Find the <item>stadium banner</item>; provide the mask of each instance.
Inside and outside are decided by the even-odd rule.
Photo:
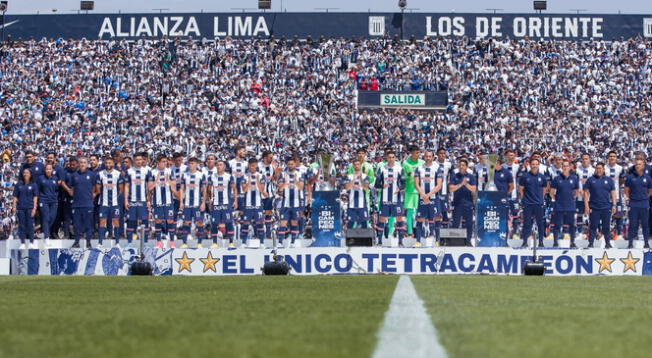
[[[444,91],[358,91],[357,104],[358,108],[400,108],[423,109],[445,109],[448,104],[448,94]]]
[[[41,38],[108,39],[112,38],[123,39],[178,37],[199,39],[269,37],[320,37],[363,37],[398,36],[402,33],[404,38],[444,37],[497,38],[565,39],[578,40],[600,39],[611,40],[640,36],[652,38],[652,15],[586,14],[536,14],[418,13],[280,13],[268,12],[230,13],[106,14],[85,14],[5,15],[4,25],[5,35],[15,39]]]
[[[313,246],[319,247],[340,246],[340,240],[342,228],[340,210],[340,204],[338,200],[339,195],[339,191],[313,191],[312,216],[312,235],[315,240]]]
[[[479,191],[478,193],[476,213],[477,233],[479,240],[479,246],[484,247],[507,247],[507,230],[508,210],[507,193],[496,191]]]
[[[324,248],[310,248],[278,249],[279,253],[291,267],[291,274],[304,275],[333,274],[364,274],[381,273],[404,274],[475,274],[520,275],[525,262],[531,259],[532,251],[527,249],[463,247],[409,248],[385,248],[365,247],[343,248],[328,247]],[[129,275],[128,268],[137,256],[134,249],[94,249],[48,249],[12,250],[12,274],[43,275]],[[145,259],[153,264],[155,275],[252,275],[261,274],[261,267],[272,258],[270,250],[260,249],[164,249],[146,248]],[[579,250],[557,249],[540,249],[539,257],[546,267],[546,275],[558,276],[621,275],[641,276],[643,272],[646,250],[638,249],[593,249]]]

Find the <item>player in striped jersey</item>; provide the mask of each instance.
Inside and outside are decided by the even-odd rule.
[[[595,171],[591,163],[591,156],[587,153],[583,153],[581,156],[581,161],[576,170],[576,175],[578,176],[580,185],[579,184],[579,189],[580,193],[583,193],[584,185],[589,178],[593,176]],[[585,215],[588,215],[590,213],[584,211],[585,207],[582,195],[579,195],[576,202],[577,214],[576,223],[576,227],[579,232],[582,233],[584,232],[585,225]]]
[[[190,233],[192,223],[195,223],[197,230],[198,248],[202,248],[202,241],[204,237],[203,212],[205,208],[205,179],[203,175],[198,169],[199,160],[195,157],[191,157],[188,162],[188,171],[182,174],[180,192],[180,208],[183,213],[183,225],[181,231],[183,243],[180,248],[187,248],[187,238]]]
[[[151,171],[152,180],[148,186],[150,200],[155,221],[156,247],[163,248],[161,240],[163,235],[169,235],[169,244],[170,248],[174,248],[174,237],[176,229],[176,223],[174,219],[174,207],[173,201],[174,197],[178,195],[177,192],[176,182],[171,169],[167,167],[168,159],[163,155],[159,155],[157,159],[157,167]]]
[[[359,159],[355,159],[352,164],[353,173],[347,175],[344,184],[345,184],[345,188],[348,192],[347,223],[347,228],[353,228],[356,224],[357,227],[366,228],[369,219],[368,196],[368,192],[370,184],[370,180],[367,174],[362,172],[362,161]]]
[[[243,201],[244,199],[244,192],[242,189],[242,185],[244,177],[245,172],[247,168],[247,161],[244,159],[245,155],[245,148],[242,146],[235,146],[234,148],[235,158],[231,159],[228,163],[229,169],[229,173],[234,177],[236,188],[238,192],[237,205],[238,211],[241,217],[243,215],[243,211],[245,206]]]
[[[262,160],[259,166],[259,168],[265,179],[265,191],[270,195],[263,200],[265,231],[267,240],[271,238],[273,215],[273,210],[274,198],[272,194],[275,190],[274,186],[280,175],[281,170],[277,164],[272,153],[266,150],[262,155]]]
[[[208,179],[212,174],[216,172],[216,164],[217,158],[215,154],[207,154],[204,162],[204,166],[201,167],[201,171],[204,175],[204,177],[208,182]],[[208,201],[206,201],[205,210],[203,214],[204,216],[204,222],[206,233],[210,232],[211,224],[211,217],[209,209]]]
[[[421,247],[421,239],[424,235],[425,227],[425,223],[428,223],[429,231],[439,242],[439,235],[435,223],[441,220],[441,216],[438,193],[441,190],[443,181],[441,177],[442,172],[438,170],[438,166],[433,163],[434,155],[432,151],[426,151],[424,155],[425,163],[419,166],[415,171],[415,187],[419,195],[417,215],[416,240],[415,247]]]
[[[296,168],[299,162],[298,158],[294,157],[287,160],[287,170],[280,175],[278,190],[282,197],[281,202],[280,221],[278,231],[279,244],[282,244],[283,240],[287,234],[288,221],[290,223],[291,247],[294,246],[295,240],[299,233],[299,220],[303,211],[302,192],[305,185],[305,179]]]
[[[248,162],[248,167],[243,178],[242,184],[242,188],[244,195],[243,201],[244,205],[243,216],[240,230],[241,242],[246,243],[249,232],[249,226],[253,225],[256,231],[256,235],[259,240],[261,246],[264,244],[265,232],[263,212],[263,199],[269,197],[268,193],[265,190],[265,179],[262,173],[258,172],[258,163],[255,158],[251,158]]]
[[[149,202],[147,193],[148,184],[151,180],[151,174],[144,166],[144,157],[142,153],[138,153],[134,155],[133,167],[128,169],[126,173],[124,194],[125,192],[125,207],[127,211],[128,220],[127,225],[127,236],[128,242],[130,245],[139,222],[144,226],[145,243],[149,236],[149,210],[151,207],[151,202]]]
[[[442,187],[438,194],[440,212],[442,219],[436,222],[436,232],[437,234],[442,223],[445,225],[448,223],[449,219],[448,213],[449,205],[448,184],[452,167],[453,167],[452,163],[445,158],[447,154],[445,148],[441,147],[437,149],[437,159],[434,163],[437,167],[439,175],[442,179]]]
[[[616,212],[613,216],[615,223],[616,235],[621,236],[622,235],[623,223],[623,206],[621,188],[623,186],[625,179],[625,171],[623,167],[617,163],[617,155],[615,151],[610,151],[607,156],[607,162],[605,166],[605,175],[611,178],[614,182],[617,202],[616,207]]]
[[[113,157],[106,157],[104,160],[104,169],[98,172],[96,183],[96,192],[100,192],[99,209],[99,224],[98,231],[99,245],[101,246],[106,235],[107,225],[107,220],[111,220],[114,233],[112,233],[117,245],[120,237],[120,227],[119,223],[120,215],[119,195],[123,193],[123,178],[120,172],[114,167],[115,163]]]
[[[226,172],[226,164],[223,160],[219,160],[216,167],[216,171],[209,176],[207,180],[208,183],[206,196],[212,219],[211,228],[211,235],[213,242],[211,248],[217,247],[218,230],[222,231],[223,237],[229,240],[229,248],[235,248],[233,241],[234,228],[233,219],[233,210],[237,209],[237,202],[234,200],[238,197],[234,179],[232,175]]]
[[[382,238],[384,231],[385,223],[389,217],[395,217],[396,221],[396,228],[399,238],[399,245],[402,246],[406,230],[403,206],[403,198],[402,191],[404,187],[403,170],[401,166],[396,161],[396,155],[393,151],[389,150],[385,153],[386,165],[380,165],[377,172],[375,184],[377,189],[381,189],[379,197],[380,205],[380,213],[378,223],[376,227],[377,233],[378,245],[382,245]]]
[[[176,182],[176,188],[178,193],[180,193],[181,182],[182,174],[188,171],[187,165],[183,163],[185,159],[181,153],[174,153],[172,157],[172,163],[171,170],[173,178]],[[174,218],[175,223],[178,218],[178,214],[180,210],[180,199],[176,196],[173,201]]]

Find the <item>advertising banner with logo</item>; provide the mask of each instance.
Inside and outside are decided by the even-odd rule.
[[[479,191],[477,201],[477,210],[476,208],[477,217],[476,221],[477,225],[477,233],[479,240],[479,246],[484,247],[507,247],[507,234],[508,208],[507,193],[496,191]]]
[[[279,253],[291,267],[291,274],[302,275],[331,274],[364,274],[381,273],[404,274],[477,274],[520,275],[525,262],[531,259],[532,251],[527,249],[495,248],[440,247],[432,248],[387,248],[365,247],[343,248],[314,248],[280,249]],[[128,275],[130,265],[136,257],[135,249],[93,249],[75,249],[11,250],[12,274],[43,275]],[[145,259],[154,265],[154,275],[258,275],[264,263],[271,260],[271,251],[262,249],[164,249],[146,248]],[[652,257],[645,250],[601,249],[571,250],[565,249],[541,249],[537,254],[546,267],[546,275],[560,276],[615,275],[642,275],[644,271],[651,274]]]
[[[340,246],[340,242],[342,227],[340,211],[341,211],[340,204],[338,200],[339,191],[313,191],[312,216],[312,234],[315,241],[312,245],[317,247],[332,246]]]
[[[10,36],[14,39],[43,38],[108,39],[112,38],[123,39],[178,37],[199,39],[269,37],[304,38],[311,36],[316,40],[319,36],[332,37],[362,37],[397,36],[421,38],[428,37],[512,38],[583,40],[613,40],[640,36],[652,38],[652,15],[562,14],[502,14],[438,13],[268,13],[181,13],[159,14],[110,14],[6,15],[3,25],[5,36]]]

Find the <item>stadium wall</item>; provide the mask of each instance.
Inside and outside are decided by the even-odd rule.
[[[319,248],[285,249],[280,252],[292,268],[291,274],[301,275],[390,273],[395,274],[476,274],[520,275],[525,262],[531,259],[532,251],[507,248],[475,248],[459,247],[423,249],[411,249],[371,248]],[[12,274],[43,275],[129,275],[129,266],[137,257],[137,250],[116,248],[103,250],[94,248],[89,250],[77,249],[12,250]],[[145,248],[145,259],[152,263],[155,275],[189,275],[193,276],[212,275],[260,275],[263,264],[271,259],[270,250],[240,249],[163,249]],[[641,249],[624,250],[620,249],[589,249],[585,250],[545,249],[538,253],[546,268],[546,275],[563,276],[612,275],[616,276],[652,274],[652,253]]]
[[[592,38],[610,40],[640,36],[652,38],[652,15],[546,14],[481,14],[459,13],[314,13],[177,13],[173,14],[83,14],[61,15],[7,15],[3,25],[6,35],[15,39],[42,38],[108,39],[113,38],[126,39],[172,37],[191,37],[195,39],[211,39],[229,36],[236,38],[266,37],[273,35],[277,38],[297,36],[301,38],[311,37],[378,37],[384,35],[422,38],[426,36],[433,37],[478,37],[519,38],[587,40]]]

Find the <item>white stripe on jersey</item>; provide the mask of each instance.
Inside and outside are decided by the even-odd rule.
[[[133,167],[127,170],[127,175],[126,184],[129,185],[129,202],[147,202],[147,182],[151,180],[149,171],[145,168],[141,168],[137,169]]]
[[[353,183],[353,186],[349,189],[348,194],[349,197],[348,202],[348,208],[356,209],[367,208],[366,195],[366,191],[364,188],[364,184],[369,185],[369,179],[367,175],[363,173],[359,177],[355,174],[347,174],[347,183]]]
[[[518,198],[518,183],[517,185],[518,177],[518,173],[520,168],[520,164],[515,162],[511,165],[507,164],[508,163],[503,164],[503,168],[509,170],[512,175],[513,187],[513,189],[511,195],[511,199],[513,200],[517,200]]]
[[[219,206],[223,205],[227,205],[233,202],[232,193],[233,193],[231,185],[233,184],[233,176],[227,172],[220,176],[216,171],[208,178],[208,184],[212,186],[212,203]]]
[[[271,164],[267,165],[263,162],[259,162],[258,169],[263,176],[265,180],[265,189],[267,193],[271,195],[276,190],[276,186],[273,181],[274,172],[274,168]]]
[[[173,201],[172,191],[168,181],[172,181],[174,177],[170,168],[165,168],[162,170],[156,169],[152,170],[152,177],[155,184],[153,191],[152,204],[154,206],[159,207],[172,205]]]
[[[551,180],[556,178],[557,176],[561,174],[562,169],[561,168],[557,168],[553,165],[549,167],[549,175]]]
[[[605,166],[605,175],[612,178],[613,179],[616,193],[617,200],[621,198],[620,185],[620,179],[624,176],[624,172],[623,167],[618,164],[617,164],[613,167],[612,167],[607,164]]]
[[[118,196],[119,192],[119,184],[122,184],[123,182],[120,172],[114,168],[110,173],[105,170],[100,171],[98,175],[98,182],[101,186],[101,194],[100,205],[104,207],[109,207],[118,206],[119,204]]]
[[[203,174],[197,170],[194,174],[188,171],[182,175],[181,181],[184,186],[184,207],[190,207],[195,208],[200,206],[202,202],[201,191],[202,186],[205,182]]]
[[[258,172],[254,173],[247,172],[243,179],[243,185],[248,184],[248,189],[245,194],[245,208],[258,208],[262,206],[262,192],[257,188],[257,183],[265,184],[264,178],[262,174]]]
[[[206,179],[207,180],[215,173],[217,172],[217,168],[215,167],[214,166],[211,170],[207,167],[203,167],[202,166],[201,171]]]
[[[242,180],[245,174],[246,169],[248,164],[244,159],[239,161],[234,158],[228,162],[229,167],[231,175],[234,177],[238,193],[242,193]]]
[[[398,193],[400,180],[402,179],[402,168],[399,164],[395,163],[393,167],[388,166],[387,164],[383,165],[379,168],[376,180],[382,180],[383,188],[381,191],[381,203],[386,204],[401,204],[401,195],[399,191]]]
[[[303,190],[298,189],[296,185],[304,181],[304,177],[299,170],[295,169],[292,173],[286,171],[281,174],[280,183],[285,185],[283,189],[282,196],[283,196],[281,204],[283,208],[299,208],[301,205],[301,200],[303,197]],[[304,187],[305,189],[305,182]]]
[[[415,178],[419,178],[419,183],[421,188],[425,194],[429,193],[436,187],[437,183],[437,178],[441,177],[441,173],[438,169],[438,166],[433,163],[431,166],[427,166],[425,163],[416,168],[415,175],[414,173]],[[428,198],[432,200],[436,199],[438,193],[436,193]]]
[[[440,173],[440,177],[442,178],[442,188],[440,192],[443,196],[448,194],[448,187],[447,189],[448,184],[450,171],[452,167],[452,163],[446,160],[442,163],[438,161],[435,161],[434,164],[437,168],[437,169]]]
[[[187,165],[183,164],[179,167],[173,166],[170,168],[172,172],[173,179],[177,182],[177,189],[181,183],[181,179],[182,175],[188,171],[188,169]]]
[[[305,194],[309,188],[308,187],[306,178],[308,177],[309,169],[310,168],[302,164],[295,169],[298,170],[300,174],[300,178],[305,182],[304,188],[301,192],[301,198],[303,199],[305,198]]]

